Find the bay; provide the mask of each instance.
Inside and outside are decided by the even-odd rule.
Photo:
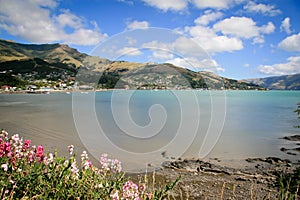
[[[158,166],[165,160],[180,157],[186,158],[199,157],[206,159],[217,158],[230,165],[239,165],[244,158],[273,156],[297,160],[299,156],[292,156],[280,151],[281,147],[291,148],[296,147],[295,143],[279,139],[285,136],[299,134],[299,129],[295,129],[293,125],[299,125],[299,120],[294,112],[300,99],[300,91],[125,91],[117,91],[78,93],[53,93],[48,95],[38,94],[0,94],[0,128],[6,129],[10,134],[18,133],[24,137],[31,139],[34,144],[43,144],[47,149],[52,150],[56,149],[60,152],[67,152],[67,145],[74,144],[79,155],[82,150],[87,150],[95,163],[103,152],[121,160],[126,171],[136,171]]]

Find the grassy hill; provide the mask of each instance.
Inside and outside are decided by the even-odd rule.
[[[300,74],[293,74],[295,75],[290,75],[276,76],[263,78],[251,79],[244,80],[244,81],[262,86],[270,89],[279,90],[300,90]]]
[[[252,83],[251,83],[225,78],[210,72],[195,72],[185,68],[166,63],[161,64],[145,63],[139,63],[120,61],[113,61],[103,58],[90,56],[80,52],[66,45],[58,44],[22,44],[4,40],[0,40],[0,72],[10,74],[10,76],[15,77],[23,81],[34,81],[42,79],[52,81],[63,81],[67,82],[71,78],[78,80],[80,84],[91,84],[98,83],[97,87],[106,88],[113,88],[156,89],[182,89],[193,88],[216,89],[264,89]]]

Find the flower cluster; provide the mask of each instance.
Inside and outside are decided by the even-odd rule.
[[[137,185],[130,180],[126,182],[122,188],[123,198],[127,199],[140,200],[139,193],[139,189],[138,185]]]
[[[30,163],[28,164],[33,163],[38,160],[39,164],[47,159],[47,157],[44,153],[44,147],[40,145],[36,149],[36,146],[30,146],[31,142],[31,140],[25,140],[17,134],[14,135],[10,138],[8,138],[8,134],[6,131],[2,130],[0,136],[0,157],[5,158],[11,165],[12,163],[12,170],[16,169],[18,164],[21,164],[25,162]]]
[[[99,160],[99,167],[93,166],[86,151],[82,151],[80,167],[77,163],[73,145],[68,146],[70,158],[57,157],[55,152],[46,154],[43,145],[36,146],[31,144],[31,140],[25,140],[17,134],[9,137],[7,132],[3,130],[0,133],[0,195],[2,199],[31,199],[40,194],[42,199],[64,199],[68,198],[75,199],[103,199],[124,200],[157,199],[162,199],[164,193],[150,192],[145,183],[136,184],[132,181],[125,178],[125,174],[121,172],[122,168],[120,160],[109,158],[107,154],[102,154]]]
[[[88,155],[86,151],[82,151],[84,152],[81,154],[81,165],[84,170],[87,170],[88,168],[92,169],[92,162],[89,160]]]
[[[122,168],[121,163],[120,161],[116,159],[112,159],[108,158],[108,155],[106,154],[102,154],[100,157],[100,161],[99,159],[100,165],[100,169],[106,172],[119,173],[121,172]]]
[[[148,199],[152,199],[153,195],[151,192],[146,192],[146,188],[145,184],[141,184],[139,185],[135,184],[132,180],[129,180],[125,182],[126,183],[122,186],[122,190],[121,191],[115,190],[113,190],[110,195],[111,199],[114,200],[135,200]]]

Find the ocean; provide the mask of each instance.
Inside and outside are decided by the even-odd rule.
[[[81,150],[87,150],[95,163],[103,152],[121,160],[126,171],[139,171],[159,166],[163,161],[172,159],[187,158],[218,159],[225,163],[239,165],[240,161],[250,157],[261,157],[274,156],[298,161],[299,155],[289,155],[279,150],[281,147],[290,148],[296,147],[297,143],[280,139],[284,137],[300,133],[300,129],[293,128],[296,125],[300,125],[300,121],[294,111],[300,101],[300,91],[203,91],[199,90],[173,91],[162,90],[156,91],[137,91],[115,90],[103,92],[66,93],[36,94],[0,94],[0,127],[12,134],[18,133],[25,138],[32,139],[32,143],[37,145],[42,144],[50,151],[57,150],[63,154],[67,151],[67,146],[73,143],[79,155]]]

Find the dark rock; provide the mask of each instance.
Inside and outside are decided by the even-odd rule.
[[[296,148],[291,149],[298,152],[300,152],[300,147],[298,147]]]
[[[235,180],[238,181],[246,181],[248,180],[244,177],[236,177]]]
[[[287,136],[283,137],[283,139],[291,141],[300,141],[300,135],[294,135],[292,136]]]
[[[288,151],[289,149],[282,147],[280,150],[284,152]]]

